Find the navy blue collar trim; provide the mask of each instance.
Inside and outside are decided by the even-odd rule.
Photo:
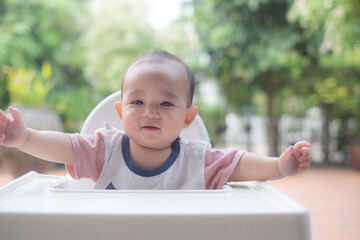
[[[169,169],[176,160],[180,152],[180,137],[176,137],[178,138],[171,144],[172,150],[172,151],[168,159],[160,166],[159,167],[152,170],[148,170],[142,169],[136,166],[132,160],[130,156],[129,146],[130,140],[129,142],[129,137],[124,133],[122,137],[122,152],[124,160],[129,169],[134,173],[141,176],[146,177],[150,177],[158,175],[164,172]]]
[[[111,181],[109,184],[105,189],[108,190],[117,190],[112,183]]]

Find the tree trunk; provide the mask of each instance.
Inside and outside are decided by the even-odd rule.
[[[266,77],[266,83],[267,105],[267,134],[268,146],[269,156],[273,157],[278,156],[278,139],[277,122],[274,111],[273,103],[274,101],[274,87],[271,75],[269,73]]]
[[[323,161],[327,163],[331,162],[330,161],[329,156],[329,145],[330,141],[329,126],[330,122],[332,119],[334,104],[330,103],[328,104],[323,104],[323,118],[322,137],[322,141]]]

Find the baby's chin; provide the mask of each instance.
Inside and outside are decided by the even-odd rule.
[[[137,142],[137,144],[138,146],[148,150],[152,150],[157,151],[166,150],[170,148],[171,148],[171,146],[172,142],[157,142],[153,140],[155,139],[151,139],[147,141],[141,140],[143,141]]]

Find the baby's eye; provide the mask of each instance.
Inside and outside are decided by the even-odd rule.
[[[159,104],[162,106],[166,106],[166,107],[170,106],[174,106],[175,105],[170,102],[166,101],[162,102]]]
[[[143,101],[139,100],[135,100],[131,102],[131,104],[138,105],[144,104],[143,103]]]

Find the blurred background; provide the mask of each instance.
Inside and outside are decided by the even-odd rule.
[[[213,146],[218,147],[235,147],[270,156],[278,156],[290,145],[302,139],[312,143],[313,166],[311,170],[292,178],[271,183],[307,207],[310,213],[313,239],[360,239],[360,233],[356,226],[360,226],[360,208],[355,202],[360,199],[360,77],[360,1],[356,0],[193,0],[101,0],[0,0],[0,108],[6,110],[10,104],[19,108],[28,126],[39,129],[78,132],[87,116],[97,103],[110,94],[120,89],[122,76],[126,68],[134,58],[141,54],[158,49],[169,51],[186,61],[194,70],[198,84],[195,96],[195,102],[207,127]],[[0,147],[0,186],[32,170],[42,173],[65,174],[63,166],[43,162],[16,150]]]

